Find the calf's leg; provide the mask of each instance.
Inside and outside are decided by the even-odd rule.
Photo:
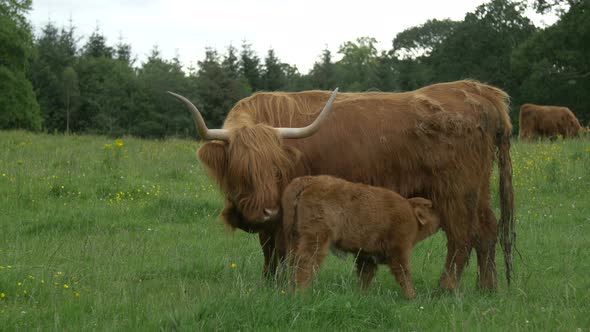
[[[299,240],[297,246],[296,251],[292,260],[293,267],[295,271],[293,277],[297,288],[304,289],[308,287],[322,262],[328,254],[331,243],[328,237],[319,235],[302,235]]]
[[[357,257],[356,262],[358,281],[359,279],[359,285],[362,290],[366,290],[369,286],[376,273],[377,269],[377,265],[373,259],[371,258]]]
[[[407,299],[412,299],[416,296],[414,288],[411,279],[411,271],[409,263],[410,259],[410,250],[400,249],[396,249],[393,254],[390,258],[388,264],[392,273],[397,281],[400,285],[404,294]]]

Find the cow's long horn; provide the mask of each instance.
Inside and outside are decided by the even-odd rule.
[[[192,113],[196,128],[201,138],[205,140],[218,140],[229,141],[229,131],[225,129],[208,129],[203,118],[195,105],[191,103],[188,99],[182,96],[169,91],[168,90],[168,94],[172,95],[184,103],[185,105]]]
[[[312,135],[318,131],[322,122],[326,119],[338,92],[338,87],[333,92],[327,103],[324,108],[315,120],[309,125],[305,127],[299,128],[276,128],[279,132],[280,136],[283,138],[293,139],[304,138]]]

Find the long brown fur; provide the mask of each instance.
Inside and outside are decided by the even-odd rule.
[[[312,122],[331,94],[327,91],[312,91],[293,93],[258,93],[237,103],[227,116],[223,127],[233,132],[228,143],[216,141],[203,144],[199,151],[199,158],[217,181],[226,195],[226,210],[236,209],[244,220],[232,224],[264,224],[263,208],[275,209],[279,208],[282,190],[295,176],[327,174],[351,181],[388,188],[406,197],[423,196],[433,201],[448,239],[447,258],[440,284],[443,289],[455,289],[473,247],[476,251],[478,262],[478,286],[486,288],[496,288],[495,251],[498,229],[490,204],[490,179],[496,154],[499,160],[500,186],[500,230],[507,268],[507,277],[510,281],[512,246],[514,241],[513,202],[509,137],[512,129],[508,115],[508,95],[497,88],[471,81],[459,81],[432,85],[407,93],[339,93],[328,117],[315,135],[302,139],[280,139],[270,127],[303,127]],[[263,226],[260,240],[271,247],[276,227]],[[265,271],[272,271],[276,263],[265,248]]]
[[[531,140],[537,138],[555,138],[559,135],[564,138],[568,138],[577,137],[580,130],[582,128],[577,118],[569,108],[558,106],[546,106],[531,104],[523,104],[520,109],[519,118],[519,138],[523,140]]]
[[[385,189],[347,181],[329,176],[308,176],[295,179],[285,189],[282,200],[283,220],[283,232],[287,261],[294,268],[293,279],[298,288],[306,288],[331,247],[356,255],[357,270],[361,287],[368,287],[377,269],[377,264],[387,264],[401,287],[407,299],[415,298],[415,293],[411,279],[410,258],[412,249],[416,243],[435,233],[439,229],[440,222],[433,209],[430,201],[422,198],[405,199],[395,192]]]

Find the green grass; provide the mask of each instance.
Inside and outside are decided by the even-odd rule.
[[[311,291],[303,294],[284,293],[285,285],[265,281],[261,278],[262,254],[255,236],[238,231],[231,234],[217,218],[223,198],[198,164],[195,154],[197,143],[186,140],[150,141],[125,138],[121,147],[105,137],[39,135],[16,131],[0,132],[0,294],[0,330],[96,330],[103,331],[126,330],[368,330],[503,331],[507,330],[588,331],[590,324],[590,139],[513,145],[514,179],[517,203],[517,244],[521,257],[516,257],[514,283],[509,289],[501,278],[497,294],[482,293],[475,289],[475,256],[471,260],[457,293],[438,295],[435,288],[447,252],[442,232],[421,243],[414,252],[412,263],[418,299],[407,302],[386,268],[381,268],[374,283],[366,294],[358,292],[351,258],[343,261],[330,257],[322,269]],[[504,275],[503,262],[498,249],[499,277]]]

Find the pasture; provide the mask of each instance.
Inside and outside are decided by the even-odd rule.
[[[329,257],[310,291],[302,294],[290,294],[284,284],[265,281],[261,278],[262,254],[256,236],[239,231],[231,232],[216,218],[222,206],[222,197],[198,163],[195,154],[198,143],[188,140],[149,141],[130,138],[119,140],[93,136],[56,136],[14,131],[0,131],[0,330],[36,330],[185,330],[397,330],[482,331],[505,330],[588,331],[590,325],[590,139],[544,141],[530,144],[513,141],[512,154],[516,200],[517,246],[513,284],[508,289],[504,276],[504,263],[498,245],[497,256],[499,291],[493,295],[475,290],[475,257],[473,253],[459,290],[451,294],[437,294],[436,287],[446,252],[444,236],[441,232],[418,245],[412,258],[413,279],[418,297],[413,301],[406,300],[386,267],[382,267],[366,295],[357,290],[352,258],[345,260]],[[494,189],[494,203],[497,207],[497,196]]]

